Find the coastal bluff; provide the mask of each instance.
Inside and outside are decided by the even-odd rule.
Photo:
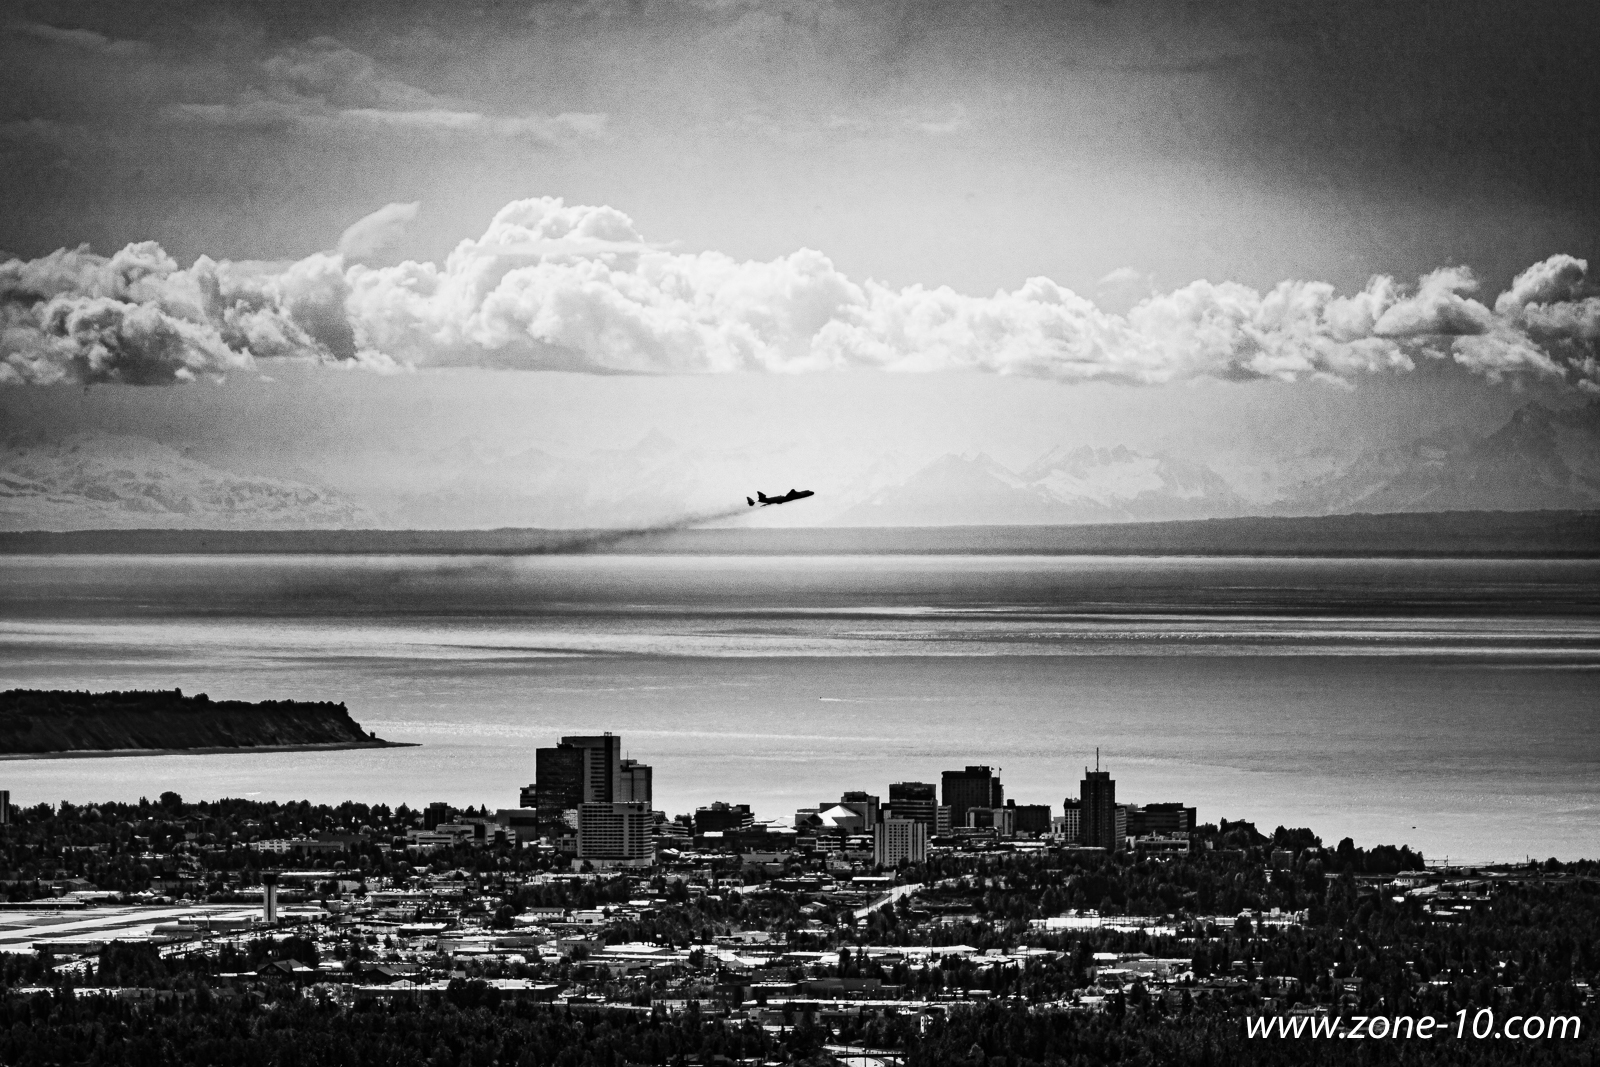
[[[113,754],[118,752],[347,747],[389,747],[392,743],[381,740],[354,721],[343,703],[276,700],[257,702],[211,699],[204,693],[186,697],[181,690],[91,692],[12,689],[0,694],[0,757],[45,756],[55,754]]]

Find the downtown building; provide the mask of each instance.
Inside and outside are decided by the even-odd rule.
[[[881,868],[895,868],[904,863],[919,863],[925,860],[928,835],[928,827],[920,821],[892,816],[877,824],[873,831],[874,863]]]
[[[1017,804],[1009,799],[1005,806],[1013,812],[1013,829],[1015,833],[1039,836],[1050,834],[1052,828],[1052,815],[1050,807],[1044,804]]]
[[[1109,853],[1121,850],[1126,834],[1126,811],[1115,801],[1115,783],[1108,771],[1090,771],[1085,767],[1085,775],[1080,785],[1081,843],[1086,846],[1106,849]]]
[[[596,867],[623,866],[647,866],[654,862],[654,818],[647,804],[630,802],[608,802],[604,803],[582,803],[577,809],[577,864],[587,862]]]
[[[998,837],[1010,837],[1015,835],[1015,807],[987,807],[973,806],[966,809],[966,820],[965,827],[969,829],[992,829]]]
[[[1127,804],[1127,835],[1135,838],[1150,837],[1178,838],[1192,833],[1196,829],[1197,809],[1177,802],[1140,805]]]
[[[936,832],[938,802],[936,784],[921,782],[900,782],[890,784],[888,794],[888,817],[917,821],[926,826],[931,834]]]
[[[754,825],[754,816],[749,804],[735,804],[719,801],[708,806],[697,808],[693,818],[693,828],[695,836],[702,836],[708,833],[722,833],[752,829]]]
[[[537,748],[535,755],[536,781],[521,791],[521,808],[536,812],[539,823],[552,826],[564,821],[567,813],[588,804],[641,803],[647,812],[653,804],[653,772],[650,766],[621,757],[621,737],[608,732],[601,735],[571,735],[562,737],[556,746]]]
[[[837,805],[855,812],[861,816],[863,830],[871,833],[881,820],[882,816],[880,798],[864,791],[845,791]]]
[[[945,771],[942,775],[942,792],[943,804],[950,809],[950,825],[960,827],[967,825],[967,810],[974,807],[985,808],[999,808],[1004,806],[1004,795],[998,774],[992,773],[990,767],[968,765],[963,771]]]
[[[625,758],[620,760],[618,783],[614,799],[620,802],[644,804],[648,808],[653,807],[653,768],[636,760]]]
[[[522,791],[523,806],[537,808],[544,817],[559,818],[565,811],[574,810],[584,803],[608,803],[613,801],[620,782],[620,738],[609,733],[599,736],[564,736],[558,745],[536,749],[536,781]]]
[[[1063,811],[1057,831],[1064,842],[1071,844],[1080,844],[1082,840],[1082,799],[1068,797],[1063,802]]]

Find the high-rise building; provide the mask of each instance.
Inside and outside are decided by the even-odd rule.
[[[556,747],[540,747],[536,752],[536,781],[531,788],[523,788],[521,796],[521,806],[537,808],[546,819],[555,819],[585,803],[608,803],[618,800],[635,799],[629,791],[638,787],[638,774],[624,784],[620,754],[621,737],[607,733],[597,736],[564,736]],[[649,768],[644,768],[645,788],[649,790]]]
[[[1113,852],[1121,849],[1124,830],[1119,830],[1119,809],[1115,799],[1115,784],[1108,771],[1086,769],[1080,788],[1082,816],[1081,842],[1087,846],[1103,848]],[[1125,821],[1125,811],[1121,816]]]
[[[542,747],[536,750],[536,778],[531,805],[547,819],[558,819],[563,812],[575,809],[585,802],[584,787],[584,758],[581,750],[564,744],[553,747]]]
[[[968,766],[962,771],[944,771],[942,777],[942,802],[951,809],[951,821],[954,826],[966,826],[966,812],[969,807],[1001,807],[1004,803],[1003,789],[997,774],[992,773],[989,766]]]
[[[890,817],[909,819],[920,822],[927,827],[930,833],[938,832],[937,823],[937,793],[935,784],[919,782],[902,782],[889,785]]]
[[[948,805],[940,805],[935,808],[934,834],[941,836],[947,836],[952,832],[951,809]]]
[[[621,738],[608,732],[597,736],[569,736],[561,738],[561,746],[574,748],[582,751],[583,799],[584,803],[610,803],[617,799],[621,766]]]
[[[0,790],[0,825],[9,825],[11,822],[11,807],[9,790]]]
[[[1064,815],[1061,827],[1061,835],[1067,843],[1082,843],[1082,799],[1066,798],[1063,803]]]
[[[619,787],[617,791],[616,800],[623,802],[644,803],[648,809],[653,803],[653,771],[652,767],[631,759],[622,759],[620,763],[619,776]]]
[[[598,861],[609,864],[636,865],[650,863],[654,857],[653,827],[654,819],[647,805],[642,803],[608,802],[582,804],[578,807],[577,855],[580,860]]]
[[[920,821],[891,816],[878,824],[874,830],[874,861],[879,867],[894,868],[905,862],[921,862],[926,858],[927,826]]]

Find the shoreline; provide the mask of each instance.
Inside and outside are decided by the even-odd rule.
[[[421,747],[421,743],[382,741],[337,742],[244,746],[215,746],[188,748],[165,748],[93,749],[30,753],[0,753],[0,761],[156,756],[173,755],[202,755],[345,750],[414,747]]]

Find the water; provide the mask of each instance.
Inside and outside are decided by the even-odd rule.
[[[1207,821],[1223,817],[1314,828],[1328,841],[1409,843],[1440,860],[1600,855],[1600,564],[1593,562],[1014,557],[640,557],[592,555],[518,558],[398,557],[15,557],[0,559],[0,685],[42,688],[175,688],[226,698],[342,699],[366,729],[422,747],[384,750],[15,761],[0,764],[0,782],[18,802],[138,798],[173,788],[186,796],[510,805],[533,775],[533,749],[565,733],[619,732],[627,754],[654,765],[657,806],[674,813],[717,799],[751,803],[762,817],[779,818],[855,787],[886,794],[891,780],[937,781],[940,770],[979,762],[1001,767],[1008,798],[1060,806],[1099,747],[1125,801],[1185,800]]]

